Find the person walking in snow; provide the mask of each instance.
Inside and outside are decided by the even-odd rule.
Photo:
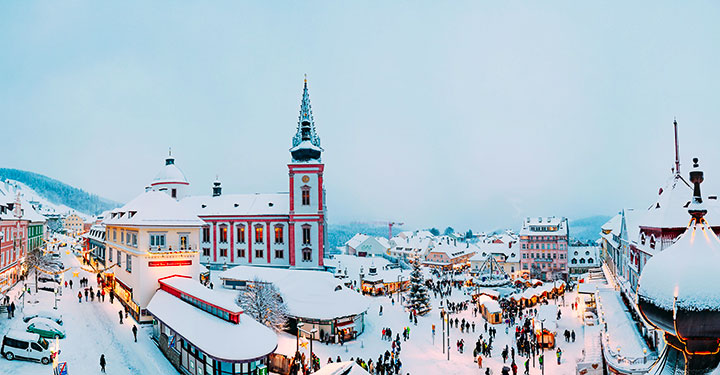
[[[82,294],[79,290],[78,295],[78,300],[80,304],[82,301]]]
[[[136,325],[133,325],[132,330],[132,331],[134,338],[134,342],[137,342],[137,332],[138,330]]]
[[[119,312],[119,321],[120,319],[119,323],[122,324],[123,324],[123,313],[121,309]]]
[[[101,372],[104,373],[106,372],[105,368],[106,364],[106,360],[104,354],[101,354],[100,361]]]
[[[556,351],[557,363],[559,366],[561,362],[561,360],[562,350],[558,347]]]

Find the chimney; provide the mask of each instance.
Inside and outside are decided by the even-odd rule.
[[[221,194],[222,186],[221,188],[221,183],[217,178],[213,183],[212,192],[212,196],[215,197],[220,196]]]

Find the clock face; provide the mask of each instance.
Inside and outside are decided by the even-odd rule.
[[[310,179],[309,176],[305,175],[302,178],[302,182],[304,183],[308,183]]]

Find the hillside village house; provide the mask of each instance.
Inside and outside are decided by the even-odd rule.
[[[371,256],[381,256],[384,254],[389,254],[390,248],[391,247],[390,243],[387,239],[380,237],[373,237],[363,234],[358,233],[345,243],[346,247],[346,254],[350,255],[354,255],[362,257]]]
[[[200,230],[205,223],[164,192],[149,191],[143,193],[122,207],[112,210],[105,220],[107,263],[115,266],[107,270],[106,277],[114,278],[113,292],[138,322],[150,322],[152,318],[146,309],[155,291],[160,287],[158,279],[172,275],[185,275],[194,277],[200,273],[199,254]]]
[[[78,215],[74,213],[64,216],[63,223],[64,228],[68,234],[80,234],[83,230],[84,220]]]
[[[406,261],[416,259],[425,259],[429,251],[434,245],[434,240],[432,235],[428,236],[424,236],[423,234],[412,234],[408,235],[403,232],[398,236],[394,237],[391,241],[390,255],[396,258],[401,259]]]
[[[428,267],[446,269],[450,269],[466,267],[469,265],[469,259],[479,250],[476,246],[466,242],[462,242],[446,236],[438,238],[438,243],[430,250],[422,263]]]

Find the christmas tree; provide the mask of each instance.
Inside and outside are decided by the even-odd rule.
[[[413,263],[413,269],[410,276],[410,289],[408,308],[415,311],[417,315],[423,315],[429,312],[431,308],[429,296],[423,275],[420,267],[420,262],[417,258]]]

